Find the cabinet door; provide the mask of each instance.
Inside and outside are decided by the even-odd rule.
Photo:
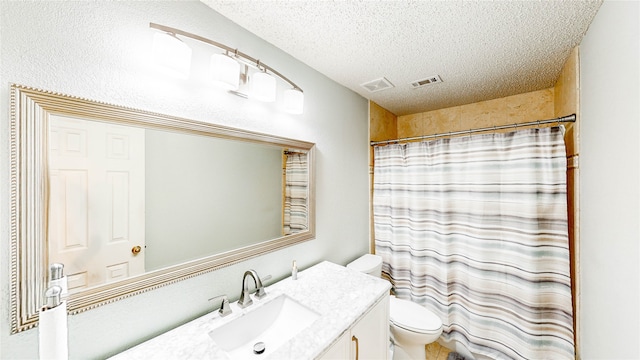
[[[321,360],[340,360],[349,359],[349,354],[350,348],[349,350],[351,335],[348,330],[346,334],[345,334],[322,355]]]
[[[365,360],[373,359],[378,360],[386,360],[388,355],[389,337],[389,299],[386,295],[382,300],[369,311],[351,330],[351,355],[350,359]]]

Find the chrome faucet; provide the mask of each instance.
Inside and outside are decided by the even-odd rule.
[[[267,295],[260,278],[255,270],[249,270],[244,273],[243,278],[242,285],[242,289],[240,297],[238,301],[238,305],[241,309],[251,305],[253,302],[250,297],[249,284],[245,281],[249,275],[254,281],[256,290],[255,295],[256,298],[260,299]]]

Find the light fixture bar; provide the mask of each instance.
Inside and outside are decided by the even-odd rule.
[[[151,28],[155,29],[176,35],[180,35],[209,44],[224,50],[238,57],[242,60],[250,62],[252,66],[254,66],[259,69],[267,71],[278,77],[289,84],[294,88],[302,92],[302,89],[286,77],[274,69],[263,62],[226,45],[201,36],[178,29],[154,23],[150,23]]]

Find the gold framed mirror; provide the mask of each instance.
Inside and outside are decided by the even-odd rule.
[[[35,327],[46,286],[48,264],[62,261],[69,283],[68,310],[74,314],[307,240],[315,238],[314,143],[300,141],[139,110],[12,84],[11,89],[10,185],[11,189],[11,279],[10,284],[11,334]],[[105,160],[92,156],[81,159],[93,149],[108,153]],[[106,260],[106,253],[120,253],[118,260]],[[98,266],[96,272],[86,269],[90,265]]]

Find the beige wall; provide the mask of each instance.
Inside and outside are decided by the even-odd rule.
[[[426,135],[443,134],[450,132],[504,125],[554,118],[554,88],[538,91],[454,107],[414,114],[399,116],[397,120],[398,126],[397,134],[400,138]]]
[[[555,117],[565,116],[575,113],[579,117],[579,48],[575,47],[565,64],[554,88],[554,113]],[[579,120],[575,123],[569,123],[565,124],[567,131],[565,135],[568,156],[579,154],[578,133],[579,135]]]
[[[580,314],[578,274],[579,235],[578,222],[579,207],[578,202],[579,184],[578,180],[579,132],[579,48],[575,47],[564,66],[554,87],[537,91],[496,99],[454,107],[396,117],[375,103],[370,102],[370,140],[376,141],[447,133],[451,132],[536,121],[576,114],[578,121],[564,124],[567,130],[565,136],[568,164],[567,175],[569,243],[571,255],[571,269],[574,306],[574,314]],[[370,162],[371,191],[373,188],[373,160],[371,155]],[[574,316],[574,329],[579,330],[579,316]],[[576,351],[579,351],[580,336],[576,333]],[[373,224],[371,229],[371,247],[374,252]],[[396,136],[394,137],[394,124]]]
[[[397,127],[397,116],[380,106],[374,102],[370,102],[370,141],[380,141],[394,139],[398,138]]]

